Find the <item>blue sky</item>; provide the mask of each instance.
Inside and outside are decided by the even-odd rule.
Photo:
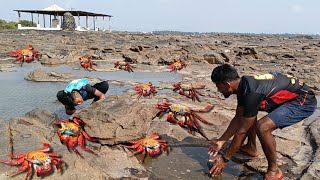
[[[222,0],[126,0],[29,0],[0,0],[0,19],[17,21],[17,13],[12,9],[43,9],[55,3],[66,9],[71,9],[109,14],[113,15],[112,21],[112,29],[123,31],[143,31],[148,32],[156,30],[167,30],[191,32],[229,32],[252,33],[291,33],[320,34],[320,16],[319,14],[320,0]],[[30,14],[22,14],[23,19],[31,20]]]

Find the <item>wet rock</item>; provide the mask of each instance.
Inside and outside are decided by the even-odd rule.
[[[98,155],[94,155],[83,150],[79,146],[75,146],[83,156],[85,158],[80,158],[74,153],[69,152],[65,146],[60,143],[54,127],[53,123],[61,120],[56,115],[46,110],[40,109],[35,109],[29,113],[24,117],[13,119],[10,124],[11,134],[7,130],[3,130],[2,120],[1,122],[0,131],[1,136],[0,140],[2,145],[1,152],[8,154],[7,149],[13,148],[13,154],[25,153],[42,147],[41,142],[47,142],[51,147],[53,152],[62,155],[61,159],[67,164],[62,167],[63,173],[53,173],[47,176],[48,179],[97,179],[133,178],[138,178],[147,177],[145,168],[141,166],[137,159],[133,157],[128,157],[126,152],[121,148],[100,147],[98,151],[97,150]],[[17,169],[18,167],[0,164],[0,177]],[[26,172],[15,176],[11,179],[20,179],[26,175]],[[9,144],[8,138],[12,138],[12,144]],[[3,159],[9,160],[10,159],[0,156]]]
[[[89,80],[92,84],[103,81],[101,80],[96,78],[84,77],[78,77],[72,74],[68,73],[63,73],[49,72],[51,73],[46,72],[42,69],[39,69],[29,72],[25,78],[26,80],[38,82],[70,82],[75,79],[85,78]]]
[[[94,136],[100,138],[102,143],[110,145],[118,144],[132,139],[138,139],[142,138],[146,136],[147,129],[149,128],[151,121],[156,112],[154,105],[146,102],[144,103],[131,101],[128,96],[120,97],[113,96],[115,97],[108,97],[108,99],[102,102],[98,103],[86,108],[80,112],[73,115],[82,119],[92,127],[86,131]]]

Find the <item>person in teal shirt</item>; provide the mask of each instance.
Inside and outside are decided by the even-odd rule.
[[[90,104],[106,99],[105,93],[108,91],[109,87],[108,82],[104,81],[97,83],[92,86],[91,86],[89,81],[86,79],[76,79],[69,83],[65,89],[60,91],[58,91],[57,96],[58,100],[65,106],[66,114],[71,115],[76,111],[75,105],[76,106],[81,105],[83,102],[89,99],[94,99],[92,103]]]

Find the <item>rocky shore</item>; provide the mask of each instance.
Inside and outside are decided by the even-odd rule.
[[[87,146],[97,152],[96,156],[77,148],[85,158],[80,158],[74,153],[70,153],[65,146],[60,143],[54,123],[60,120],[59,116],[47,110],[37,108],[22,117],[12,118],[9,122],[0,120],[0,159],[10,159],[5,155],[22,153],[43,147],[41,142],[49,143],[54,151],[62,155],[66,164],[61,174],[51,174],[45,179],[163,179],[162,175],[155,175],[152,170],[148,169],[135,158],[126,156],[131,152],[124,148],[120,144],[132,139],[140,139],[151,135],[155,132],[168,141],[170,146],[186,146],[205,147],[209,145],[204,138],[196,132],[193,136],[177,125],[171,124],[166,121],[167,114],[157,118],[153,118],[158,111],[155,107],[155,103],[161,103],[164,98],[171,102],[180,103],[198,109],[211,104],[215,106],[210,112],[198,114],[213,125],[200,124],[204,133],[210,138],[218,137],[223,133],[234,114],[236,103],[235,97],[223,99],[210,79],[212,69],[221,63],[229,63],[235,65],[241,75],[260,74],[277,71],[292,75],[301,79],[306,83],[319,95],[320,91],[320,74],[317,68],[320,64],[320,39],[307,38],[304,36],[288,37],[268,35],[212,34],[190,35],[168,35],[129,33],[73,32],[12,31],[0,31],[0,51],[1,57],[11,51],[23,48],[28,44],[32,44],[35,49],[47,54],[39,63],[43,65],[57,65],[62,64],[77,65],[79,57],[89,55],[98,64],[96,71],[119,71],[112,66],[115,61],[125,61],[133,63],[135,72],[161,72],[168,71],[167,64],[173,62],[175,58],[182,57],[186,59],[187,67],[177,72],[182,74],[184,82],[207,85],[201,91],[204,95],[201,102],[195,102],[172,91],[172,83],[163,83],[157,84],[157,89],[167,89],[171,91],[153,96],[138,99],[133,89],[119,96],[110,96],[104,101],[85,108],[73,115],[82,119],[91,126],[85,130],[92,136],[99,138],[101,143],[87,142]],[[274,131],[276,139],[279,164],[286,175],[285,179],[320,179],[320,119],[317,115],[306,123],[300,123],[288,128]],[[28,73],[25,79],[29,81],[46,82],[67,82],[80,76],[61,72],[49,72],[39,69]],[[238,155],[232,159],[257,172],[264,172],[268,164],[259,146],[260,155],[258,160],[248,161],[247,157]],[[18,67],[10,65],[10,58],[5,57],[0,62],[0,73],[10,71]],[[15,171],[17,167],[0,164],[0,179],[7,179],[6,174]],[[136,81],[109,81],[109,84],[138,85]],[[92,82],[99,82],[99,78],[90,77],[90,71],[86,77]],[[21,179],[25,174],[20,174],[9,179]],[[37,179],[36,174],[32,178]],[[259,116],[265,115],[261,112]]]

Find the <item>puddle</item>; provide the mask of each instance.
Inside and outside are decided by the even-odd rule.
[[[208,171],[207,162],[209,158],[208,153],[208,148],[204,147],[173,147],[168,155],[164,154],[160,155],[155,159],[148,157],[145,160],[144,165],[151,174],[150,179],[155,179],[159,178],[164,179],[191,179],[196,180],[209,179],[213,179],[208,176]],[[262,179],[261,173],[254,172],[247,169],[241,164],[230,161],[225,169],[221,175],[214,179],[226,179],[230,180],[235,179],[252,179]],[[139,155],[136,157],[139,158]]]
[[[146,83],[150,81],[154,84],[157,84],[161,82],[173,82],[180,81],[183,77],[177,73],[176,74],[168,72],[158,73],[151,73],[139,72],[129,73],[124,71],[108,72],[90,72],[82,70],[74,70],[73,67],[64,65],[58,66],[43,66],[39,63],[33,63],[27,64],[25,63],[22,68],[18,66],[10,69],[17,70],[13,72],[0,72],[0,78],[1,90],[0,97],[1,101],[0,106],[0,118],[7,120],[11,118],[25,115],[28,112],[36,108],[45,108],[60,115],[63,118],[68,118],[64,111],[64,108],[60,102],[56,98],[56,93],[66,87],[67,83],[61,82],[36,82],[28,81],[24,79],[28,73],[36,69],[41,68],[48,72],[54,71],[60,73],[71,73],[77,76],[89,76],[102,79],[103,80],[121,80],[132,81],[142,83]],[[106,95],[117,95],[122,93],[133,87],[128,85],[111,85]],[[90,99],[83,104],[83,106],[77,107],[78,110],[90,104]],[[161,91],[158,93],[165,93],[165,91]]]

